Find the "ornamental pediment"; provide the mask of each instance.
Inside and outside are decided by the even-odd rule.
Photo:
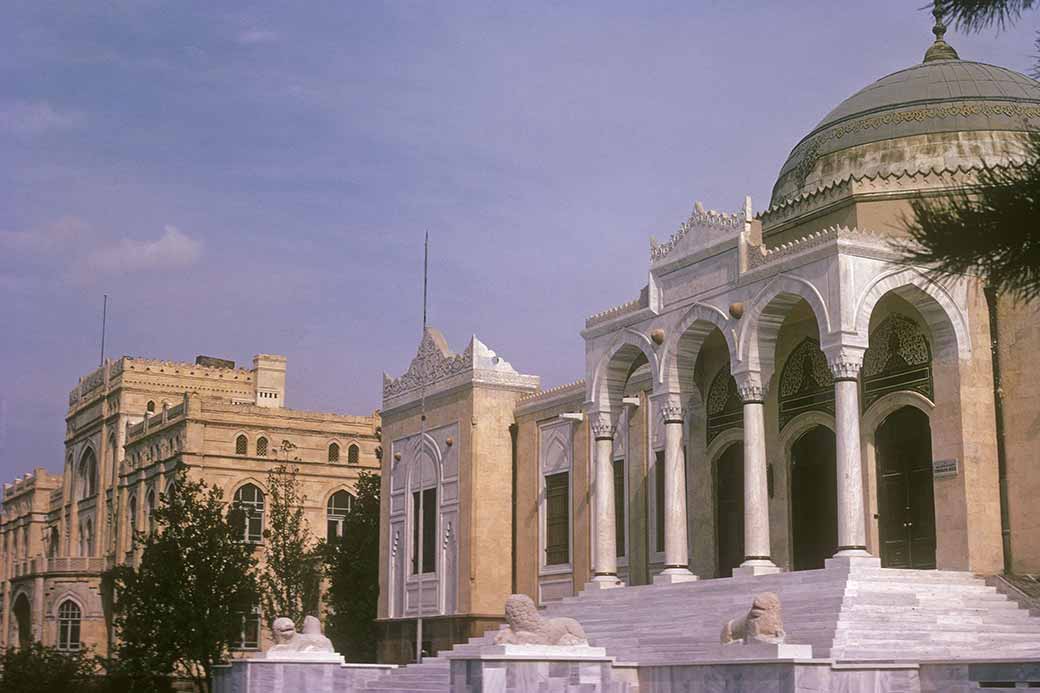
[[[650,240],[650,253],[651,265],[655,266],[697,253],[720,243],[737,239],[752,221],[751,200],[747,197],[741,210],[734,212],[722,212],[704,208],[701,202],[696,202],[689,216],[671,236],[667,242],[660,243],[652,236]]]

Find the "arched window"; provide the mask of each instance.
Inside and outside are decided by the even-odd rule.
[[[327,539],[330,541],[343,537],[343,525],[346,514],[351,509],[354,498],[350,493],[341,490],[333,494],[330,498],[327,505]]]
[[[348,449],[348,464],[359,464],[359,447],[355,444],[351,444]]]
[[[94,526],[92,518],[87,518],[80,527],[80,555],[87,558],[93,554],[94,542]]]
[[[138,512],[136,495],[130,495],[128,502],[128,513],[130,537],[130,541],[133,542],[136,540],[136,535],[138,528],[137,516]]]
[[[244,434],[240,434],[236,439],[235,446],[235,453],[238,455],[246,455],[248,442],[247,438]]]
[[[148,490],[145,505],[144,530],[146,533],[150,533],[154,530],[153,523],[153,516],[156,505],[156,496],[154,488]]]
[[[82,456],[79,467],[79,474],[80,498],[83,499],[93,497],[97,492],[97,463],[95,454],[92,448],[88,448]]]
[[[262,540],[263,534],[264,494],[259,488],[252,484],[246,484],[237,490],[234,496],[235,506],[245,513],[242,530],[244,542],[257,543]]]
[[[259,457],[266,457],[268,453],[268,439],[262,436],[257,439],[256,448],[256,455]]]
[[[792,350],[785,363],[779,379],[779,425],[781,429],[799,414],[808,411],[821,411],[834,416],[834,389],[833,378],[826,358],[815,339],[806,338]]]
[[[147,413],[154,413],[156,409],[156,405],[154,401],[148,401],[146,408]]]
[[[52,557],[57,557],[60,543],[60,533],[58,527],[51,527],[48,533],[49,538],[48,543],[48,556],[54,558]]]
[[[68,651],[78,650],[81,648],[80,638],[81,616],[81,608],[71,600],[66,600],[59,605],[58,616],[58,638],[57,649]]]
[[[340,448],[338,444],[334,442],[329,445],[328,450],[328,462],[339,462],[340,456]]]

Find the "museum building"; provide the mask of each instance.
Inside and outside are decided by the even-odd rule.
[[[724,213],[697,206],[666,241],[650,240],[647,284],[636,299],[586,319],[584,379],[543,391],[536,376],[520,373],[475,337],[456,355],[439,332],[429,327],[406,374],[384,378],[380,595],[381,661],[413,660],[417,615],[424,617],[424,650],[439,652],[500,623],[505,596],[522,591],[543,605],[604,588],[823,568],[827,558],[873,556],[891,568],[968,571],[978,575],[1040,573],[1040,528],[1031,504],[1040,492],[1040,379],[1034,360],[1040,351],[1040,307],[996,295],[971,275],[938,279],[903,259],[911,199],[941,199],[973,185],[983,167],[1019,167],[1027,155],[1029,134],[1040,129],[1040,83],[1008,69],[959,58],[938,25],[923,61],[877,80],[842,102],[799,141],[781,167],[768,206],[757,212],[737,195]]]
[[[171,488],[177,468],[185,466],[190,477],[222,489],[225,500],[248,510],[242,538],[262,551],[268,471],[281,463],[296,467],[309,529],[318,538],[341,536],[343,515],[354,498],[356,480],[362,470],[378,471],[379,416],[354,416],[286,408],[286,357],[262,354],[254,357],[252,369],[236,367],[232,361],[201,356],[193,364],[124,356],[110,361],[82,378],[69,394],[63,475],[50,473],[43,466],[3,487],[3,510],[0,516],[0,569],[3,581],[0,647],[23,647],[33,640],[63,650],[91,649],[106,656],[114,644],[111,597],[102,586],[102,573],[118,564],[131,564],[140,557],[140,536],[152,530],[152,513]],[[257,613],[243,614],[238,650],[259,650],[269,643],[270,634]]]

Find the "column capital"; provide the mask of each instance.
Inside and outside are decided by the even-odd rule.
[[[651,398],[663,423],[683,423],[686,412],[682,402],[681,394],[668,392],[653,394]]]
[[[615,427],[609,412],[590,412],[588,415],[592,432],[595,440],[612,440],[615,432]]]
[[[744,403],[760,403],[764,402],[768,391],[768,383],[764,382],[760,371],[744,371],[733,374],[737,387],[738,394]]]
[[[846,345],[839,345],[823,350],[835,381],[850,380],[857,380],[862,366],[866,349],[860,346]]]

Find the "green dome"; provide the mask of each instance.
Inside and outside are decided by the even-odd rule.
[[[838,105],[812,131],[795,146],[781,170],[771,198],[774,205],[852,176],[877,176],[1001,162],[1011,159],[1019,161],[1024,132],[1040,129],[1040,82],[1002,67],[952,58],[956,53],[947,44],[936,42],[929,50],[926,62],[895,72],[862,89]]]

